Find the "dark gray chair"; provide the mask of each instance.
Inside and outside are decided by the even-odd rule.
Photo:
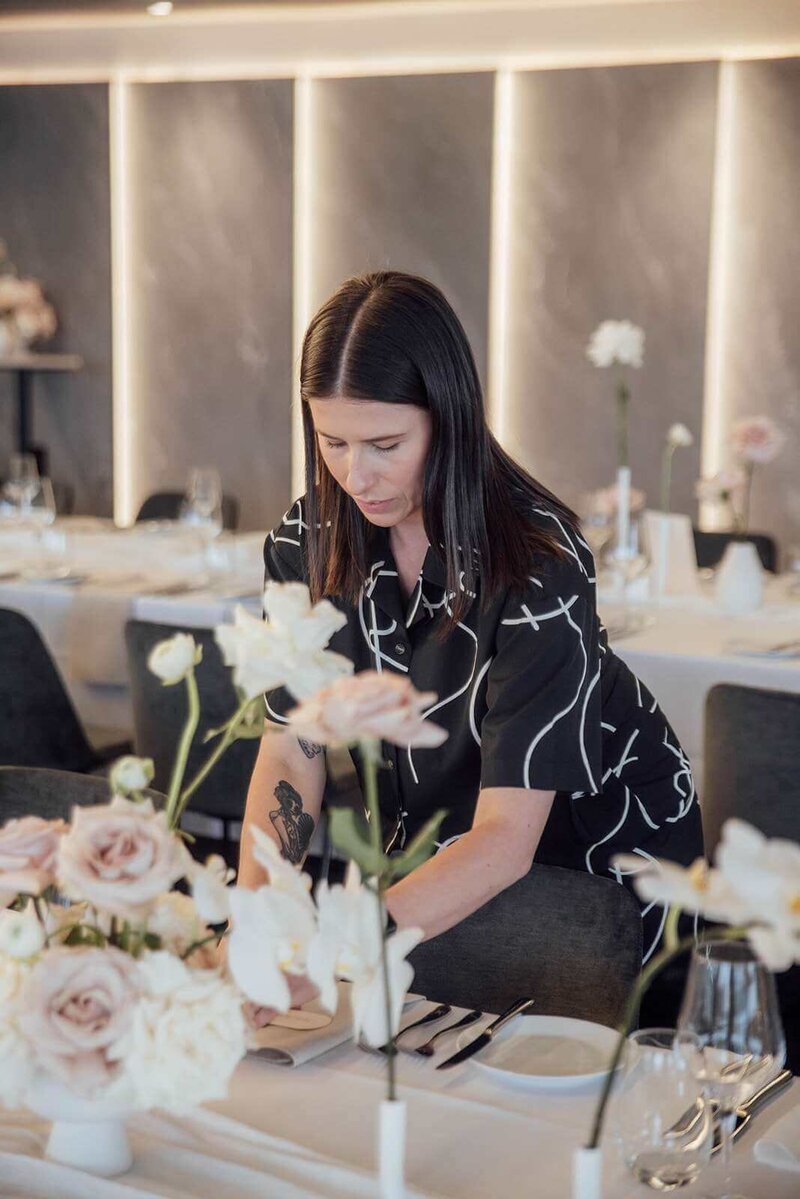
[[[736,816],[751,823],[766,835],[800,841],[800,695],[721,683],[710,690],[706,700],[705,723],[703,824],[707,849],[712,855],[725,819]]]
[[[777,547],[774,538],[764,533],[738,533],[727,531],[705,531],[694,527],[693,531],[696,559],[699,568],[713,568],[718,565],[729,543],[752,541],[755,546],[765,570],[775,573],[777,569]]]
[[[119,742],[98,750],[92,746],[74,709],[63,681],[36,626],[24,614],[3,607],[0,611],[0,765],[33,766],[81,772],[95,771],[131,748],[128,742]]]
[[[0,825],[8,820],[34,814],[45,819],[68,819],[74,806],[91,806],[109,802],[110,792],[108,781],[102,777],[49,769],[22,767],[0,767]],[[157,807],[163,802],[163,797],[152,791],[146,792]]]
[[[418,946],[409,957],[415,969],[413,989],[436,1001],[500,1012],[522,995],[535,998],[534,1014],[562,1015],[616,1026],[642,962],[642,925],[639,905],[630,892],[614,881],[559,867],[535,865],[530,873],[452,929]]]
[[[200,723],[191,748],[185,778],[187,782],[205,761],[212,747],[203,741],[206,731],[220,726],[231,716],[238,703],[228,668],[224,665],[211,629],[187,628],[134,620],[127,622],[125,632],[134,720],[135,753],[153,759],[155,767],[154,788],[167,792],[176,748],[186,718],[187,702],[185,687],[181,685],[167,687],[147,668],[149,653],[157,643],[180,632],[189,632],[202,648],[203,656],[196,673],[201,706]],[[224,827],[223,843],[215,848],[235,863],[238,852],[235,825],[242,821],[248,786],[258,750],[258,740],[238,740],[227,751],[192,797],[190,811],[219,819]]]
[[[181,505],[184,498],[184,493],[176,491],[166,491],[152,494],[145,499],[140,508],[136,518],[136,522],[155,520],[177,520],[180,515]],[[238,501],[235,497],[223,494],[221,508],[223,528],[229,530],[234,530],[238,527],[239,507]]]

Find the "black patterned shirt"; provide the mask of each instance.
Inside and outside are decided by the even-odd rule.
[[[470,828],[481,788],[512,787],[557,792],[535,860],[622,879],[609,858],[621,851],[689,863],[702,852],[701,823],[689,761],[654,697],[610,648],[596,608],[594,566],[591,551],[577,532],[543,506],[534,510],[543,530],[555,535],[565,551],[564,559],[551,555],[533,564],[526,587],[496,596],[484,609],[477,594],[467,614],[444,641],[437,634],[454,593],[447,591],[444,561],[430,546],[412,595],[404,599],[386,530],[375,527],[370,567],[356,607],[334,598],[348,622],[333,638],[329,647],[353,660],[356,671],[371,669],[408,674],[417,689],[438,694],[426,714],[449,732],[448,740],[438,749],[383,748],[390,769],[380,771],[380,800],[386,845],[400,848],[438,808],[448,811],[440,836],[440,849]],[[266,577],[277,581],[306,580],[304,500],[298,500],[265,543]],[[645,910],[645,953],[659,940],[663,909]],[[278,721],[294,703],[283,690],[267,695],[268,714]]]

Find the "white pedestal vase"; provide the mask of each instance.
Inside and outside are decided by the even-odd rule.
[[[52,1160],[100,1177],[113,1177],[130,1169],[133,1159],[125,1122],[136,1110],[130,1102],[108,1098],[88,1099],[76,1094],[60,1081],[41,1074],[29,1088],[24,1103],[35,1113],[53,1122],[45,1153]]]
[[[716,574],[715,594],[717,602],[724,612],[730,615],[743,615],[757,610],[763,602],[763,570],[759,556],[755,546],[751,541],[729,543]]]
[[[378,1150],[379,1184],[379,1199],[405,1199],[405,1180],[404,1176],[407,1111],[405,1101],[385,1100],[380,1104]]]
[[[616,546],[617,551],[623,554],[627,552],[630,535],[631,476],[631,471],[629,467],[625,466],[617,469],[617,513]]]
[[[598,1148],[581,1148],[573,1152],[572,1161],[572,1184],[571,1199],[602,1199],[602,1150]]]
[[[700,590],[691,520],[687,515],[647,510],[644,515],[644,524],[651,567],[652,597],[699,595]]]

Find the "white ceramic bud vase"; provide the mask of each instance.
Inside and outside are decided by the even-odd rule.
[[[572,1199],[602,1199],[602,1150],[598,1148],[581,1148],[573,1152],[572,1161]]]
[[[102,1098],[90,1099],[77,1095],[57,1079],[40,1074],[26,1092],[25,1103],[35,1114],[53,1121],[45,1153],[52,1160],[100,1177],[113,1177],[130,1169],[133,1159],[125,1123],[135,1110],[129,1102],[118,1099]]]
[[[407,1111],[405,1102],[396,1100],[384,1100],[380,1104],[378,1157],[379,1169],[379,1199],[404,1199],[405,1193],[404,1173]]]
[[[763,599],[763,570],[756,547],[751,541],[729,543],[716,574],[715,594],[717,602],[722,610],[729,615],[742,615],[755,611],[761,606]]]

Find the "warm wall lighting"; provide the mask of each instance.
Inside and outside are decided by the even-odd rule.
[[[294,87],[293,221],[293,362],[291,420],[291,469],[292,499],[304,492],[304,450],[299,379],[300,358],[304,333],[312,314],[312,292],[311,275],[314,252],[312,191],[314,176],[314,145],[313,80],[308,77],[297,77]]]
[[[157,2],[152,3],[147,6],[147,10],[148,14],[154,17],[167,17],[173,12],[173,3],[169,0],[157,0]]]
[[[117,523],[126,526],[133,523],[135,502],[133,473],[136,457],[131,371],[132,364],[131,295],[129,123],[129,84],[121,77],[110,83],[109,98],[112,270],[113,458],[114,516]]]
[[[508,394],[509,378],[509,281],[511,246],[513,122],[514,88],[514,73],[501,69],[496,73],[494,97],[489,304],[488,372],[489,416],[494,433],[501,443],[505,445],[510,398]]]

